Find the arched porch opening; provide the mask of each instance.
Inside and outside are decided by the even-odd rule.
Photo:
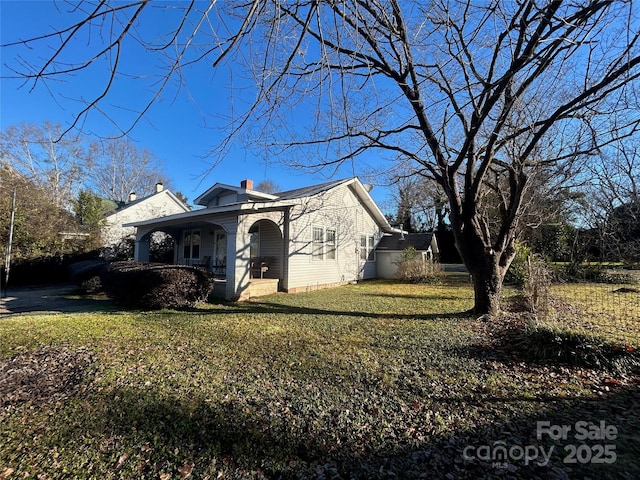
[[[278,225],[273,221],[266,219],[261,219],[252,224],[249,230],[250,242],[251,273],[250,278],[255,279],[283,279],[283,235]]]
[[[154,229],[137,238],[136,241],[134,258],[136,261],[158,263],[173,264],[175,260],[175,253],[178,240],[178,231],[173,229],[164,228],[162,229]]]
[[[175,239],[171,234],[161,231],[155,231],[150,234],[150,243],[149,258],[150,262],[155,263],[172,264],[175,256],[175,247],[176,243]]]

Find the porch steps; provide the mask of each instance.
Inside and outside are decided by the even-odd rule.
[[[268,295],[277,293],[278,289],[279,279],[262,278],[264,279],[252,279],[250,280],[248,289],[244,293],[240,299],[241,300],[246,300],[250,298]]]
[[[279,279],[251,279],[248,287],[237,300],[242,301],[257,297],[273,294],[278,292],[279,283]],[[226,281],[222,279],[216,279],[210,297],[213,298],[224,299],[226,292]]]

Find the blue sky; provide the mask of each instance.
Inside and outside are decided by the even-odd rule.
[[[251,178],[256,183],[269,178],[284,190],[321,182],[327,179],[326,174],[314,174],[286,168],[275,159],[265,159],[242,147],[233,147],[220,163],[204,178],[203,173],[210,169],[211,160],[203,158],[222,137],[219,118],[231,104],[230,82],[237,86],[241,81],[240,75],[226,67],[214,71],[209,62],[204,61],[184,71],[188,90],[171,85],[161,99],[152,105],[145,118],[131,131],[131,137],[139,147],[149,149],[161,160],[174,189],[192,199],[215,182],[238,184],[242,179]],[[99,91],[107,80],[109,70],[107,64],[97,64],[91,71],[39,84],[32,90],[33,82],[8,77],[13,74],[5,66],[14,65],[17,53],[35,64],[48,56],[59,43],[54,39],[35,43],[32,49],[5,47],[0,50],[1,77],[0,82],[0,128],[23,122],[40,124],[47,120],[67,127],[83,106],[77,99]],[[0,35],[2,44],[52,31],[55,26],[68,25],[71,14],[63,11],[69,7],[63,2],[0,0]],[[128,125],[132,117],[129,108],[139,108],[146,101],[156,79],[148,77],[141,79],[120,79],[108,96],[109,117],[123,127]],[[145,74],[153,70],[148,62],[154,62],[144,50],[131,45],[123,52],[122,65],[131,74]],[[91,112],[83,126],[83,132],[106,136],[117,133],[116,127],[106,118],[97,112]],[[355,163],[344,167],[332,179],[358,175],[365,181],[370,181],[366,164]],[[72,56],[86,56],[87,49],[95,48],[97,35],[94,31],[90,39],[84,38],[72,45],[68,52]],[[385,212],[390,191],[378,185],[371,194]],[[166,22],[170,22],[171,12],[165,10],[154,14],[153,24],[159,29]],[[181,2],[162,2],[164,6]],[[233,101],[238,101],[237,90]]]

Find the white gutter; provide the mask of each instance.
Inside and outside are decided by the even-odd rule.
[[[358,196],[360,197],[363,203],[377,219],[385,232],[390,233],[401,233],[403,230],[392,227],[383,213],[377,205],[367,190],[358,178],[354,177],[351,182],[355,185]]]

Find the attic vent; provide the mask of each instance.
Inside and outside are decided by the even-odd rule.
[[[137,196],[135,192],[131,192],[129,195],[128,200],[130,202],[132,202],[136,200],[137,198]]]

